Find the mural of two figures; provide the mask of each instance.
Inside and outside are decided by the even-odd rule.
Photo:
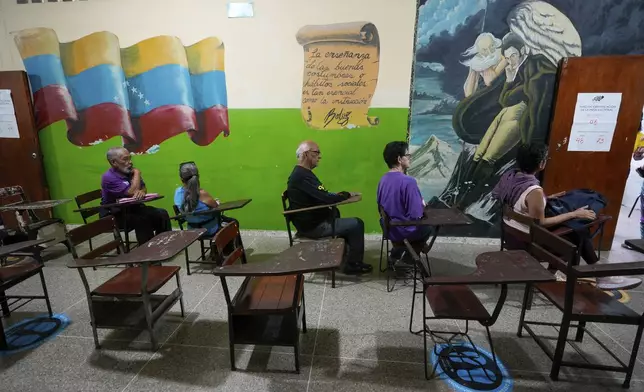
[[[497,235],[499,229],[500,209],[490,194],[501,175],[515,164],[516,148],[522,143],[546,142],[558,65],[561,59],[568,57],[607,54],[634,54],[644,52],[640,28],[644,15],[644,4],[637,0],[624,1],[596,0],[577,1],[571,0],[448,0],[439,2],[421,0],[419,4],[410,136],[413,154],[409,174],[417,178],[424,197],[435,207],[456,207],[466,212],[476,223],[470,227],[446,234],[488,237]]]

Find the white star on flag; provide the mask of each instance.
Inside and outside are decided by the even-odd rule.
[[[146,99],[144,102],[144,103],[146,106],[150,106],[150,101]]]
[[[138,91],[138,89],[134,87],[131,88],[132,93],[136,94]]]
[[[140,98],[138,99],[143,99],[144,95],[143,94],[139,92],[138,97]]]
[[[127,81],[125,81],[122,83],[124,87],[129,87],[129,81],[125,80]]]
[[[114,96],[113,99],[114,101],[118,103],[119,101],[119,100],[118,96]]]

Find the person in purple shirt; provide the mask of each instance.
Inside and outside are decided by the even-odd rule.
[[[416,181],[413,177],[406,175],[407,170],[411,164],[411,156],[408,151],[408,143],[400,141],[395,141],[387,144],[383,153],[384,160],[390,170],[383,175],[379,183],[377,193],[377,202],[384,210],[393,222],[419,220],[424,216],[425,203]],[[428,226],[405,226],[403,227],[391,227],[388,234],[389,239],[393,242],[401,242],[405,239],[412,243],[427,241],[433,230]],[[392,250],[392,257],[396,258],[396,254],[401,254],[404,248]]]
[[[101,181],[102,196],[101,205],[117,203],[118,199],[130,197],[141,199],[145,197],[147,190],[139,169],[133,167],[129,151],[122,147],[112,147],[107,152],[107,159],[111,166],[102,176]],[[126,222],[128,228],[134,229],[136,234],[138,243],[143,244],[159,233],[171,230],[171,226],[169,216],[166,210],[140,204],[129,206],[124,216],[122,209],[116,208],[101,210],[100,217],[112,214],[116,217],[119,227],[124,227]]]

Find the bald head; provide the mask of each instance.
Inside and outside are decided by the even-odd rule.
[[[309,169],[317,167],[318,163],[321,158],[321,153],[318,144],[313,141],[303,141],[298,147],[296,151],[296,156],[298,160],[298,164]]]

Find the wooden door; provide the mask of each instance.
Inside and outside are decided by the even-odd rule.
[[[31,96],[27,74],[23,71],[0,72],[0,89],[10,89],[18,126],[19,138],[0,138],[0,187],[19,185],[23,187],[26,196],[32,201],[49,199],[49,193],[46,185],[42,158],[33,111]],[[6,226],[13,227],[16,223],[11,215],[3,214],[3,219]],[[52,214],[49,210],[45,214]]]
[[[602,249],[610,249],[613,239],[627,178],[629,174],[632,152],[641,119],[644,102],[644,55],[621,56],[583,57],[564,59],[560,68],[549,137],[549,145],[550,159],[543,175],[543,184],[546,195],[566,190],[586,188],[600,192],[608,201],[608,205],[604,213],[614,218],[606,225]],[[567,151],[578,93],[622,93],[621,102],[614,134],[609,152],[583,152]]]

